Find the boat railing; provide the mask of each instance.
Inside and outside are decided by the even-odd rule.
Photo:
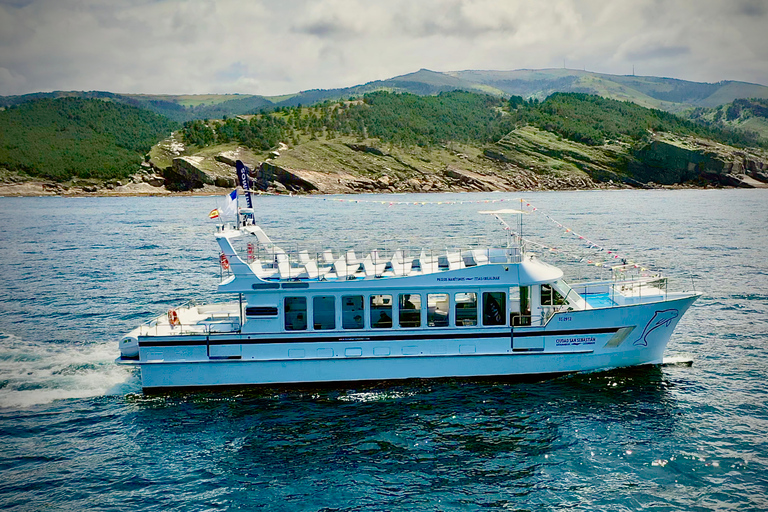
[[[237,247],[240,257],[255,269],[259,277],[270,279],[301,278],[311,278],[315,275],[332,275],[338,278],[369,277],[387,275],[406,275],[418,273],[429,273],[452,270],[491,263],[519,263],[522,259],[522,253],[519,247],[510,247],[501,242],[490,246],[483,237],[464,237],[460,239],[442,238],[439,247],[418,244],[413,241],[391,240],[366,246],[338,242],[329,246],[310,243],[305,244],[273,242],[266,244],[256,239],[246,240],[245,248]],[[229,273],[223,269],[222,278],[228,277]]]
[[[156,336],[163,335],[175,336],[180,335],[205,335],[223,333],[235,333],[241,331],[241,319],[238,311],[221,310],[222,304],[191,299],[164,312],[159,312],[150,320],[140,325],[138,329],[138,336],[152,335]],[[195,308],[197,313],[205,317],[192,322],[181,321],[185,315],[184,311]],[[176,312],[176,322],[171,323],[171,312]]]
[[[619,304],[628,304],[642,302],[646,302],[650,300],[667,300],[670,294],[679,293],[691,293],[686,287],[686,280],[668,278],[659,274],[650,274],[638,276],[629,276],[625,279],[616,279],[600,281],[578,282],[570,282],[569,286],[584,299],[594,307],[594,303],[599,303],[602,307]]]

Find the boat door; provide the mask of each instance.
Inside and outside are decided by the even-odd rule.
[[[532,310],[531,306],[532,298],[532,287],[528,286],[516,287],[510,287],[509,298],[510,308],[509,312],[510,316],[511,336],[511,347],[513,351],[540,351],[544,349],[544,337],[539,335],[540,328],[536,328],[532,329]]]

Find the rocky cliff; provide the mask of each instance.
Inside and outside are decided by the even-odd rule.
[[[201,150],[186,147],[173,137],[154,147],[149,163],[156,176],[163,176],[165,189],[176,191],[201,191],[210,187],[231,188],[235,186],[234,162],[240,159],[253,170],[255,186],[264,191],[302,193],[325,193],[548,190],[620,187],[648,187],[664,185],[765,187],[768,182],[768,153],[760,150],[744,150],[706,140],[663,133],[650,134],[643,143],[636,145],[613,141],[597,147],[580,144],[532,127],[523,127],[512,132],[498,142],[481,148],[451,142],[436,148],[390,146],[373,139],[336,138],[311,140],[293,147],[282,144],[274,150],[260,153],[235,145],[208,147]]]
[[[652,138],[632,151],[633,158],[627,168],[639,181],[669,185],[692,181],[725,186],[756,188],[768,187],[768,152],[755,149],[741,149],[707,140],[691,137],[681,137],[668,134],[655,134]]]

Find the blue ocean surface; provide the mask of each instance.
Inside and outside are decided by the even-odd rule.
[[[0,198],[0,510],[153,510],[388,511],[563,510],[767,510],[768,498],[768,190],[657,190],[565,192],[255,198],[256,218],[272,238],[324,240],[338,247],[348,240],[445,238],[459,241],[500,231],[497,221],[477,210],[518,207],[520,195],[538,210],[524,217],[524,236],[558,250],[540,247],[541,257],[563,267],[568,277],[601,277],[607,251],[678,278],[682,287],[705,293],[678,324],[666,355],[693,358],[693,366],[653,366],[571,375],[539,381],[450,380],[319,387],[195,391],[144,396],[135,370],[114,364],[120,335],[187,299],[218,300],[215,291],[219,278],[218,251],[209,214],[217,198]],[[606,250],[587,250],[585,239]]]

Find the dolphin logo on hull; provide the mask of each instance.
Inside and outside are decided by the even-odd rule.
[[[677,309],[666,309],[668,310],[656,311],[651,320],[646,325],[643,332],[639,338],[633,342],[633,345],[638,346],[647,346],[648,342],[647,338],[650,333],[661,327],[668,327],[674,319],[678,317],[679,313]]]

